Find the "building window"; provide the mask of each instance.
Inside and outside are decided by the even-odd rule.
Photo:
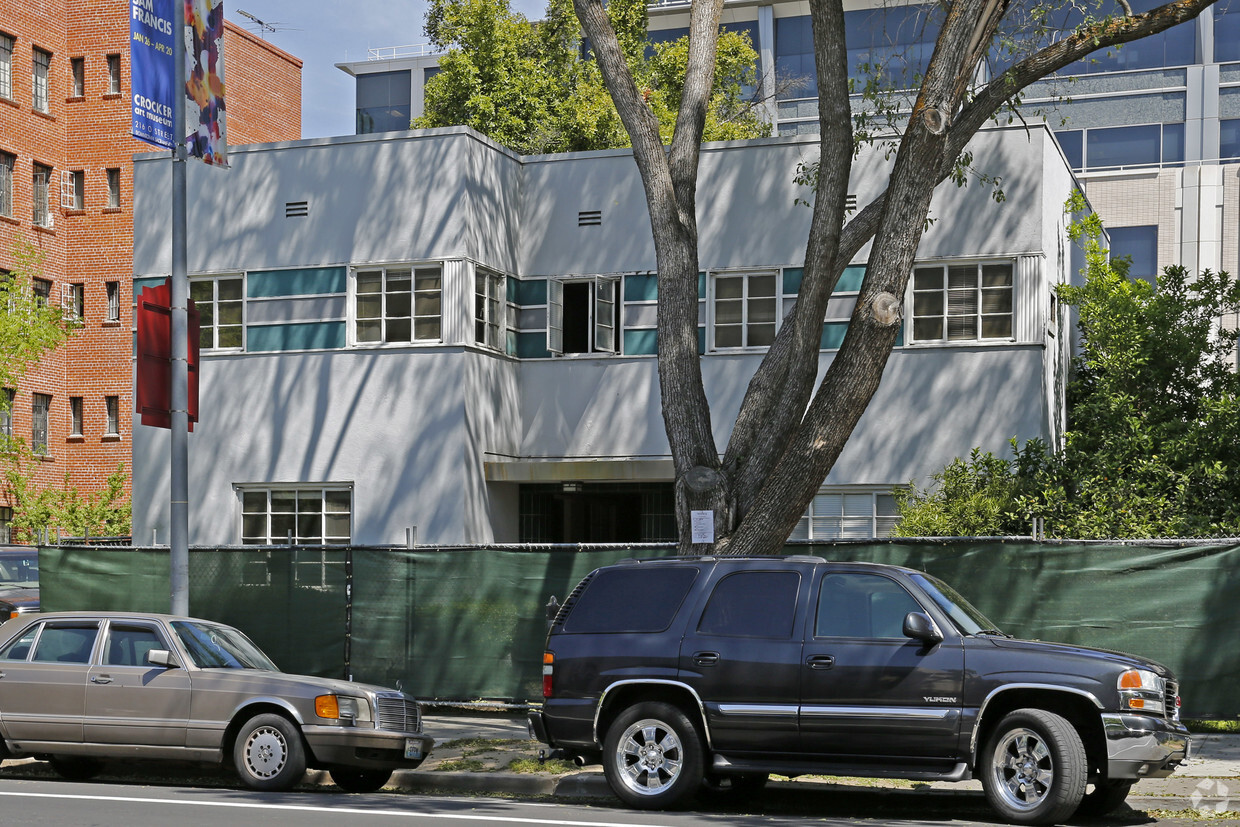
[[[617,332],[620,325],[619,276],[600,276],[589,280],[548,280],[548,314],[547,347],[552,354],[601,353],[616,353],[618,341]]]
[[[438,264],[413,268],[386,268],[355,271],[355,337],[358,344],[438,341],[441,337],[442,270]]]
[[[963,264],[916,266],[913,275],[913,340],[918,343],[944,341],[973,341],[981,339],[1006,339],[1012,337],[1013,267],[1012,262],[982,262]]]
[[[81,170],[63,171],[61,207],[67,210],[83,210],[85,205],[85,173]]]
[[[807,540],[868,539],[890,536],[899,519],[899,513],[895,498],[890,489],[874,490],[840,490],[822,489],[815,497],[788,539]]]
[[[106,294],[106,312],[105,321],[112,322],[116,322],[120,320],[120,282],[112,281],[105,284]]]
[[[106,207],[109,209],[119,209],[121,205],[120,185],[120,168],[109,168],[106,170],[107,184],[107,198]]]
[[[32,195],[33,201],[32,220],[35,226],[51,229],[54,225],[50,205],[50,192],[53,172],[52,168],[35,163],[32,181]]]
[[[121,90],[121,58],[119,54],[112,54],[107,56],[108,84],[108,94],[120,94]]]
[[[0,216],[12,218],[13,214],[13,171],[15,163],[15,156],[8,153],[0,152]]]
[[[70,437],[81,437],[83,434],[83,397],[70,397]]]
[[[82,56],[70,59],[71,79],[71,96],[76,98],[85,96],[85,60]]]
[[[241,490],[242,519],[241,523],[242,543],[250,545],[277,545],[290,543],[303,545],[348,544],[351,538],[351,486],[295,486],[283,488],[246,488]]]
[[[1235,62],[1240,60],[1240,7],[1234,4],[1224,3],[1214,5],[1214,60],[1218,63]]]
[[[79,321],[84,318],[84,284],[62,284],[61,306],[66,320]]]
[[[120,432],[119,421],[119,396],[105,396],[105,403],[106,416],[105,425],[105,436],[118,436]]]
[[[729,274],[715,274],[712,281],[713,289],[713,344],[716,348],[765,347],[773,343],[778,322],[779,274],[771,270],[753,273]]]
[[[503,329],[503,309],[505,302],[505,283],[504,276],[498,273],[478,266],[475,275],[475,343],[497,349],[501,348]]]
[[[1064,150],[1065,156],[1074,170],[1094,170],[1183,165],[1185,157],[1184,123],[1167,123],[1058,131],[1056,136]]]
[[[244,312],[243,279],[240,275],[191,280],[190,295],[200,316],[200,348],[204,350],[235,350],[243,347],[243,330]]]
[[[1234,119],[1224,119],[1220,121],[1220,160],[1235,160],[1240,158],[1240,118]],[[0,192],[0,199],[4,198],[2,192]],[[1238,10],[1238,19],[1240,19],[1240,10]]]
[[[1153,225],[1109,228],[1108,233],[1110,240],[1110,254],[1112,259],[1127,257],[1130,261],[1128,273],[1129,278],[1139,278],[1155,284],[1158,272],[1158,225]]]
[[[412,117],[412,80],[410,70],[363,74],[356,77],[356,134],[369,134],[381,132],[409,130]]]
[[[32,281],[32,290],[36,299],[40,305],[45,305],[50,301],[52,285],[52,281],[35,277]]]
[[[11,525],[13,518],[13,512],[11,507],[4,506],[0,506],[0,543],[7,544],[12,542],[12,532]]]
[[[37,454],[46,454],[48,449],[48,432],[49,414],[51,403],[51,397],[44,394],[34,393],[32,397],[32,450]]]
[[[48,81],[51,58],[51,54],[36,48],[33,53],[33,71],[32,104],[34,109],[39,112],[45,113],[49,112],[48,101]]]
[[[15,396],[15,390],[4,388],[0,390],[0,438],[12,438],[13,434],[13,421],[12,414]]]
[[[12,59],[14,44],[13,37],[0,32],[0,98],[12,100],[13,96],[12,85]]]

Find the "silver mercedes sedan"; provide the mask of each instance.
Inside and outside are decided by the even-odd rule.
[[[400,691],[338,680],[282,673],[243,633],[227,625],[193,618],[153,614],[68,612],[21,616],[0,625],[0,759],[31,757],[48,760],[59,775],[78,780],[94,777],[108,758],[149,758],[232,764],[244,785],[257,790],[287,790],[301,780],[307,768],[327,769],[336,785],[350,792],[373,792],[387,783],[394,769],[418,767],[429,753],[434,739],[422,733],[419,703]]]

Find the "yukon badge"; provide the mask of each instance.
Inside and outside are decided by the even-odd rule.
[[[927,703],[936,703],[955,704],[958,700],[954,697],[923,697],[924,701]]]

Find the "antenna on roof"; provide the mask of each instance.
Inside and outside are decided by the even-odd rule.
[[[252,14],[244,10],[238,9],[238,13],[249,19],[259,26],[258,30],[261,36],[265,37],[265,32],[273,32],[277,31],[275,24],[269,24]]]

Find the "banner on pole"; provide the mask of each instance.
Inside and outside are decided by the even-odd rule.
[[[132,102],[133,106],[131,131],[134,137],[158,146],[172,148],[176,142],[173,124],[173,96],[174,0],[130,0],[131,9],[130,24]]]
[[[186,72],[186,138],[189,154],[202,159],[206,164],[227,167],[223,40],[224,30],[224,0],[186,0],[185,18],[188,30]]]
[[[133,96],[132,135],[159,147],[174,148],[177,139],[173,126],[175,84],[173,50],[178,41],[173,34],[174,2],[184,2],[186,26],[181,46],[186,50],[186,74],[184,92],[186,96],[184,135],[189,155],[215,166],[227,166],[223,44],[224,18],[223,0],[130,0],[131,79]]]

